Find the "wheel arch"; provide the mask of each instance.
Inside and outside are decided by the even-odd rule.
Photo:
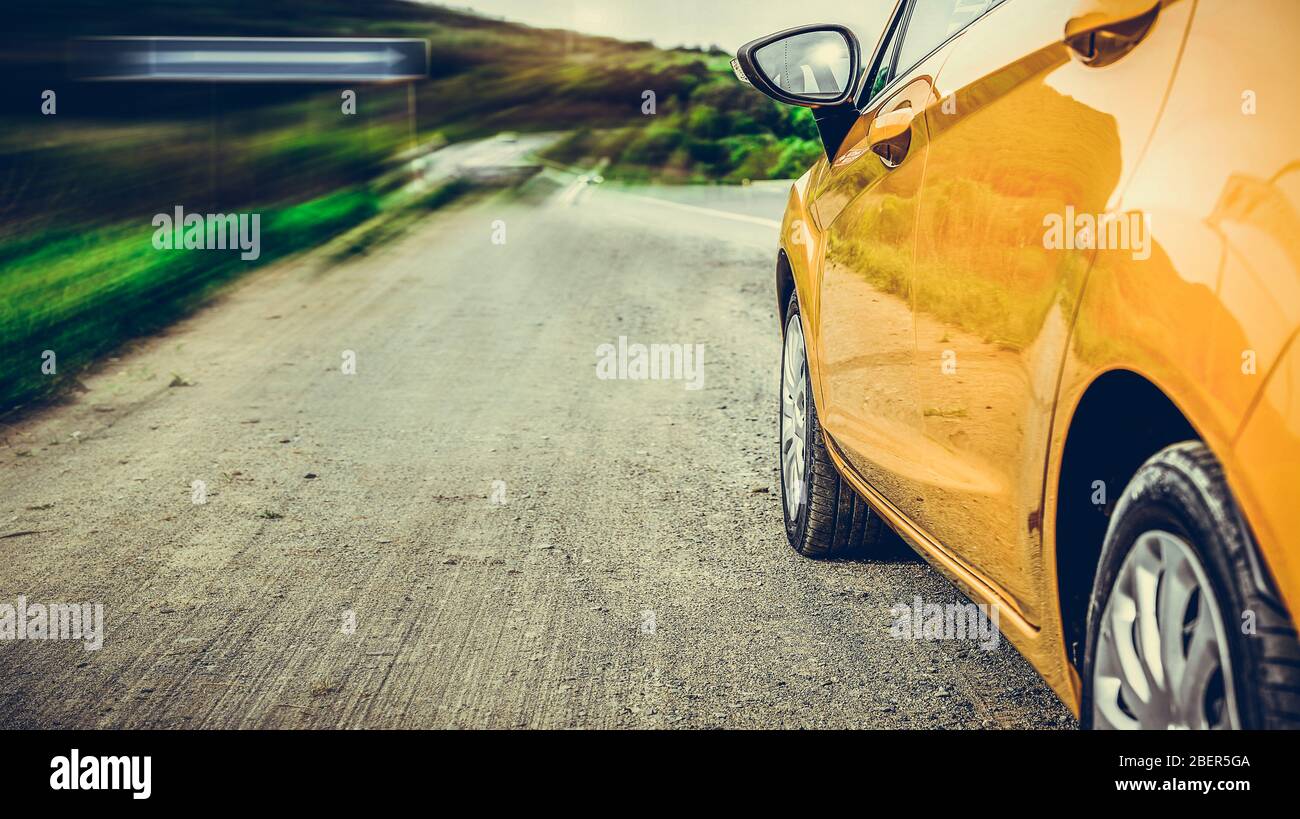
[[[1055,580],[1066,656],[1077,669],[1081,669],[1087,630],[1087,609],[1110,516],[1127,483],[1147,459],[1168,445],[1187,440],[1205,440],[1182,410],[1164,390],[1139,373],[1126,369],[1112,369],[1098,375],[1087,387],[1073,410],[1064,442],[1056,490],[1055,531]]]
[[[775,275],[777,302],[777,313],[782,335],[786,324],[788,307],[791,295],[795,289],[794,273],[784,247],[778,251]]]

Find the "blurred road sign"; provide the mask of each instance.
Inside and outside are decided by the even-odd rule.
[[[80,79],[106,81],[173,81],[378,82],[403,81],[427,78],[429,71],[428,41],[422,39],[183,37],[112,37],[75,40],[71,54],[73,75]]]

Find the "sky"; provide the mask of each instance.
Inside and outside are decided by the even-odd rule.
[[[849,26],[863,43],[864,52],[873,49],[894,0],[441,0],[437,4],[457,8],[468,8],[486,15],[504,18],[540,27],[561,28],[631,40],[650,40],[662,47],[718,45],[731,52],[747,41],[778,30],[811,23],[839,23]]]

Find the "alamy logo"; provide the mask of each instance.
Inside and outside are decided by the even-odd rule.
[[[156,229],[152,241],[154,248],[160,250],[241,250],[240,258],[244,260],[254,260],[260,257],[260,214],[215,214],[185,213],[183,207],[177,205],[173,214],[159,213],[154,216],[151,223]]]
[[[890,629],[890,635],[896,639],[927,640],[976,640],[981,649],[992,650],[997,647],[1000,634],[998,626],[999,619],[998,610],[984,604],[964,603],[942,604],[924,603],[921,597],[915,595],[912,606],[901,604],[892,607],[890,613],[896,619]]]
[[[79,750],[74,747],[68,756],[55,756],[51,761],[50,789],[55,790],[130,790],[134,800],[148,799],[151,794],[151,756],[81,756]]]
[[[0,602],[0,640],[82,640],[86,651],[96,651],[102,647],[104,622],[102,603],[28,603],[26,597],[19,596],[14,604]]]
[[[1151,257],[1151,214],[1142,212],[1122,213],[1078,213],[1073,206],[1067,206],[1064,214],[1048,213],[1043,220],[1044,231],[1043,248],[1050,250],[1130,250],[1135,261],[1145,261]]]
[[[596,348],[597,363],[596,367],[597,377],[602,380],[683,380],[687,390],[702,390],[704,378],[703,370],[704,344],[656,344],[628,343],[627,337],[619,336],[617,345],[605,342]]]

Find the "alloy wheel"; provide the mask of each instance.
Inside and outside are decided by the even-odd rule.
[[[782,484],[783,497],[789,518],[794,521],[806,500],[804,479],[807,456],[808,418],[808,403],[805,344],[799,317],[796,312],[788,320],[785,335],[781,387],[782,409],[780,434],[781,438]]]
[[[1223,619],[1206,572],[1194,550],[1180,537],[1165,531],[1153,530],[1140,534],[1121,565],[1101,619],[1093,682],[1093,725],[1098,728],[1165,729],[1233,729],[1241,727],[1233,690],[1233,675]]]

